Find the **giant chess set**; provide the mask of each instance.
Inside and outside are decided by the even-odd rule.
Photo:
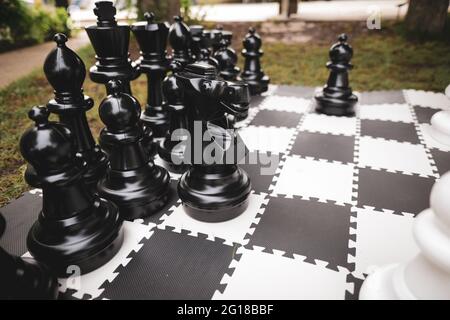
[[[0,297],[8,299],[435,299],[450,299],[450,173],[450,100],[450,87],[446,94],[413,90],[353,92],[349,80],[353,50],[344,33],[330,49],[329,78],[324,88],[272,85],[261,64],[262,39],[252,27],[243,40],[244,70],[237,68],[238,53],[231,48],[232,32],[187,25],[177,16],[172,25],[157,21],[152,12],[145,15],[146,20],[129,25],[116,23],[113,3],[99,0],[94,11],[98,23],[85,28],[96,54],[96,63],[88,69],[90,79],[105,86],[107,97],[99,103],[84,94],[82,89],[87,67],[77,54],[66,46],[67,36],[58,33],[54,38],[56,45],[44,61],[44,72],[54,91],[54,99],[30,109],[29,117],[33,124],[20,139],[20,150],[28,165],[24,177],[32,189],[0,210],[0,283]],[[148,99],[143,107],[133,94],[129,83],[144,73],[148,80]],[[96,105],[104,127],[95,143],[85,112]],[[141,57],[135,62],[129,58],[128,48],[131,32],[141,48]],[[50,114],[56,114],[58,121],[49,121]]]

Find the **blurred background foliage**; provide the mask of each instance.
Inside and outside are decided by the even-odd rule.
[[[62,32],[68,35],[70,34],[70,28],[69,17],[65,8],[36,4],[30,5],[20,0],[2,0],[0,3],[0,52],[32,44],[41,43],[52,38],[55,33]]]

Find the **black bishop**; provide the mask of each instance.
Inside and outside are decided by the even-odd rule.
[[[59,33],[54,36],[54,40],[57,45],[48,55],[44,63],[44,71],[47,79],[54,89],[55,97],[47,103],[47,107],[49,111],[58,115],[60,122],[66,125],[70,128],[74,138],[77,155],[83,163],[83,167],[84,171],[83,176],[87,185],[94,191],[96,191],[97,182],[105,174],[107,163],[107,158],[95,141],[90,130],[86,116],[86,112],[93,107],[94,101],[89,97],[83,94],[82,86],[85,79],[86,73],[85,65],[79,56],[73,51],[66,46],[67,37],[63,34]]]

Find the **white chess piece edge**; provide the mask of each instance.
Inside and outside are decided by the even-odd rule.
[[[445,215],[437,214],[430,208],[423,211],[415,220],[413,233],[416,241],[421,251],[415,258],[405,264],[393,264],[377,269],[367,277],[360,290],[359,299],[364,300],[385,300],[396,299],[400,300],[425,299],[450,299],[450,227]],[[450,182],[450,173],[446,173],[441,179],[433,188],[430,198],[435,210],[450,210],[450,208],[439,206],[436,202],[436,196],[441,197],[448,195],[442,192]]]

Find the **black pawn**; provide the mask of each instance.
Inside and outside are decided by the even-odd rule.
[[[31,258],[21,258],[10,254],[0,247],[0,264],[1,268],[0,277],[0,300],[22,300],[26,299],[41,300],[57,299],[58,295],[58,283],[56,277],[53,276],[48,268],[44,265]],[[2,215],[0,213],[0,239],[5,228],[6,224]]]
[[[188,167],[190,162],[186,161],[187,151],[184,144],[179,142],[182,140],[187,140],[189,120],[187,110],[183,103],[182,91],[177,84],[176,78],[173,75],[165,79],[163,83],[163,90],[168,102],[167,108],[168,108],[170,116],[170,127],[164,139],[159,146],[158,153],[165,168],[174,173],[184,173]]]
[[[146,22],[140,22],[133,24],[131,28],[136,38],[141,50],[141,56],[139,62],[139,66],[140,72],[147,74],[147,103],[145,110],[142,114],[141,119],[145,126],[150,127],[155,137],[163,137],[167,131],[169,126],[169,117],[164,105],[164,99],[162,89],[162,82],[168,70],[168,62],[166,59],[166,50],[169,27],[168,23],[155,23],[153,13],[145,13]]]
[[[169,32],[169,42],[172,48],[172,60],[180,63],[183,68],[186,65],[191,62],[191,56],[190,51],[192,40],[192,38],[189,27],[183,22],[183,18],[180,16],[174,16],[174,22],[171,26]]]
[[[111,1],[99,1],[95,3],[94,13],[97,17],[97,24],[89,26],[85,28],[96,54],[96,64],[90,68],[90,77],[94,82],[106,85],[110,79],[120,79],[123,83],[125,92],[131,94],[130,81],[135,79],[139,74],[134,63],[130,60],[128,50],[129,46],[130,32],[130,26],[123,24],[118,24],[115,19],[116,9]]]
[[[184,102],[191,116],[189,127],[191,138],[190,144],[192,164],[179,180],[178,189],[178,194],[183,204],[184,210],[196,220],[211,222],[217,222],[229,220],[236,217],[245,211],[248,205],[251,188],[250,180],[246,172],[238,167],[237,163],[241,160],[238,156],[240,150],[235,133],[230,129],[226,115],[228,113],[233,115],[248,107],[250,97],[246,83],[234,83],[225,81],[219,78],[215,68],[203,63],[189,64],[184,70],[176,74],[177,82],[183,92]],[[204,152],[218,143],[218,148],[214,149],[219,157],[218,161],[204,156],[210,154]],[[225,141],[235,142],[230,147],[226,147]],[[196,144],[200,141],[201,145],[199,151]],[[208,135],[211,139],[202,139]],[[228,158],[229,153],[232,157]]]
[[[327,64],[327,67],[330,71],[328,81],[321,92],[317,93],[315,97],[316,103],[316,111],[322,113],[329,115],[342,116],[351,116],[355,114],[354,107],[358,100],[357,96],[352,93],[352,88],[349,86],[348,71],[354,67],[350,62],[353,55],[353,49],[347,42],[347,34],[341,34],[338,39],[338,42],[331,47],[329,52],[330,60]]]
[[[35,122],[35,126],[25,132],[20,141],[20,149],[23,156],[35,169],[42,184],[43,196],[43,206],[38,219],[33,225],[28,234],[27,243],[28,250],[36,260],[46,265],[57,275],[61,277],[67,277],[67,267],[74,265],[79,267],[81,273],[87,273],[101,266],[111,259],[119,249],[123,241],[122,221],[119,216],[117,207],[112,203],[97,196],[88,189],[82,177],[82,172],[77,165],[74,144],[74,138],[68,127],[62,124],[48,121],[49,111],[44,107],[33,107],[29,113],[29,117]]]
[[[57,44],[56,48],[49,53],[44,64],[44,71],[47,79],[54,89],[55,98],[48,102],[47,107],[49,111],[58,115],[61,122],[70,128],[74,137],[77,154],[82,159],[84,172],[83,176],[87,185],[94,191],[96,191],[97,182],[105,174],[107,163],[107,158],[100,148],[96,145],[88,124],[86,116],[86,112],[93,107],[94,103],[90,97],[84,95],[82,87],[86,74],[85,65],[78,55],[66,46],[67,37],[63,34],[58,34],[54,35],[54,40]]]
[[[242,50],[242,54],[245,59],[244,68],[241,77],[246,83],[248,83],[251,95],[257,95],[262,93],[268,90],[268,85],[270,81],[269,77],[265,75],[261,67],[260,59],[263,55],[263,51],[261,50],[262,42],[260,36],[256,32],[255,28],[249,28],[249,32],[247,33],[243,42],[244,49]]]
[[[123,219],[131,220],[149,215],[156,212],[167,202],[170,178],[168,172],[163,168],[155,165],[145,150],[142,144],[143,136],[143,129],[139,122],[141,111],[139,103],[134,97],[122,92],[120,81],[111,80],[108,84],[108,89],[112,94],[106,97],[101,103],[99,109],[100,118],[106,126],[100,133],[100,144],[108,155],[110,164],[104,178],[100,180],[98,188],[100,195],[114,202],[119,208],[120,213]]]

